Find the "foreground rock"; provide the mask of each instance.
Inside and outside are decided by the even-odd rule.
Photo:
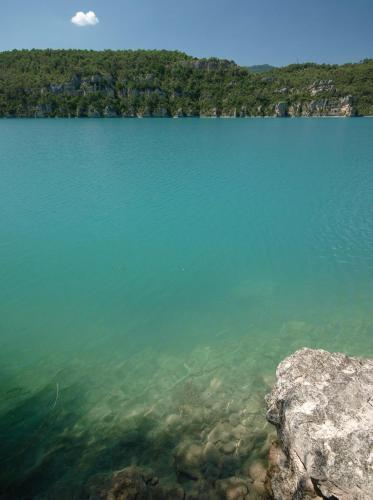
[[[160,500],[168,498],[176,500],[180,500],[184,499],[184,493],[181,487],[177,484],[169,485],[161,485],[158,479],[151,470],[139,467],[131,466],[115,473],[111,476],[99,475],[93,477],[88,485],[87,494],[83,495],[90,500]]]
[[[339,353],[331,353],[321,350],[302,349],[286,359],[277,367],[277,382],[272,392],[266,399],[268,411],[267,419],[277,427],[278,443],[271,448],[268,482],[275,500],[322,498],[344,500],[367,500],[373,498],[373,360],[348,357]]]
[[[261,481],[253,481],[252,477],[243,477],[233,476],[212,482],[200,479],[194,483],[192,487],[183,488],[177,481],[166,482],[159,480],[152,470],[134,466],[130,466],[111,475],[99,474],[90,479],[83,497],[89,500],[265,500],[269,498]]]

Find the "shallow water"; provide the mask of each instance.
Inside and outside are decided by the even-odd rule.
[[[373,355],[373,236],[372,213],[373,185],[373,119],[122,120],[0,120],[0,396],[0,492],[15,496],[69,498],[82,496],[87,480],[97,473],[109,472],[131,464],[151,466],[161,478],[187,484],[190,479],[179,462],[186,442],[204,446],[207,434],[220,422],[242,423],[247,431],[232,453],[221,452],[228,462],[212,475],[223,477],[244,472],[253,460],[265,461],[271,428],[265,423],[263,397],[273,382],[275,367],[282,358],[301,346],[317,347],[360,355]]]

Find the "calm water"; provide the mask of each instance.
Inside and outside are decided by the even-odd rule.
[[[175,453],[184,438],[203,445],[203,433],[214,419],[231,418],[231,409],[253,408],[250,426],[262,440],[257,447],[250,444],[237,469],[249,456],[265,461],[267,433],[262,398],[269,389],[278,360],[301,346],[318,347],[360,355],[373,355],[373,235],[372,212],[373,188],[373,119],[122,120],[59,120],[0,120],[0,442],[0,492],[36,497],[48,494],[60,498],[79,496],[88,478],[98,472],[109,472],[132,463],[152,466],[161,477],[173,478]],[[171,416],[180,418],[174,429]]]

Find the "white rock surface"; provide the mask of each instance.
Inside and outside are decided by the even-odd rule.
[[[276,386],[266,398],[268,411],[267,419],[277,427],[278,444],[271,449],[268,481],[275,500],[323,498],[337,500],[373,500],[373,360],[349,357],[340,353],[331,353],[321,350],[301,349],[278,365]]]

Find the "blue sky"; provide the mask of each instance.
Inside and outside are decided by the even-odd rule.
[[[97,49],[152,48],[177,49],[198,57],[216,56],[231,59],[243,65],[267,63],[277,65],[307,61],[338,63],[360,60],[367,57],[373,57],[373,0],[247,0],[18,0],[3,0],[0,13],[0,50],[9,50],[15,48],[81,48]],[[76,11],[93,11],[99,20],[98,25],[79,27],[70,22]]]

